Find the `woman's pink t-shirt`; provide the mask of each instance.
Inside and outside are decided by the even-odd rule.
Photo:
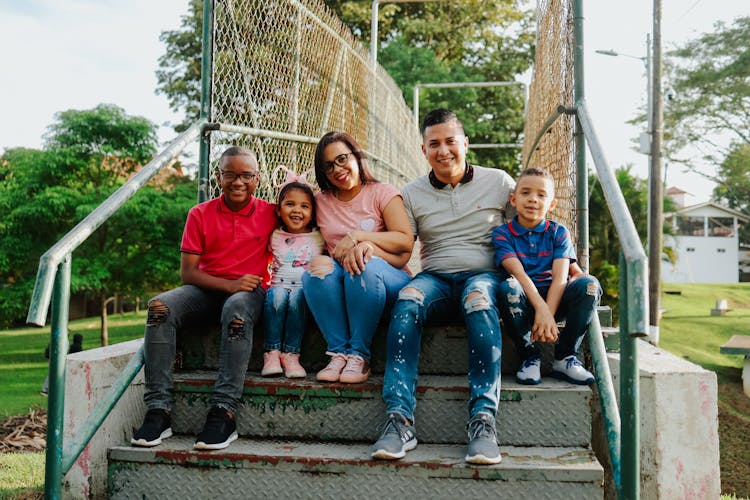
[[[395,197],[400,195],[399,191],[391,184],[370,182],[363,185],[362,190],[351,200],[345,202],[338,200],[331,191],[320,192],[315,195],[317,218],[317,222],[330,255],[339,242],[349,231],[360,230],[374,232],[378,232],[386,230],[383,212],[388,203]]]

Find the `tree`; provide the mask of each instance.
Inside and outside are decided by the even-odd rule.
[[[674,90],[672,99],[665,110],[665,144],[670,161],[679,162],[713,180],[720,180],[714,175],[701,171],[699,162],[703,161],[712,166],[719,165],[737,144],[750,144],[750,17],[739,17],[729,26],[722,22],[715,24],[713,32],[704,34],[669,53],[673,59],[669,72],[669,81]],[[698,156],[686,149],[688,145],[698,150]]]
[[[160,69],[156,71],[157,81],[157,93],[161,93],[167,96],[171,108],[176,111],[184,111],[185,119],[174,127],[177,132],[182,132],[199,119],[200,113],[202,41],[203,0],[190,0],[188,6],[189,12],[181,18],[180,29],[172,31],[163,31],[160,36],[160,40],[166,44],[166,51],[159,59],[159,65]]]
[[[715,200],[726,203],[729,207],[742,212],[750,217],[750,144],[739,144],[735,143],[730,152],[718,168],[716,175],[718,183],[713,192],[713,196]],[[740,229],[739,238],[742,243],[750,243],[750,224],[744,224]]]
[[[55,123],[49,127],[44,150],[16,149],[7,150],[0,161],[0,209],[6,214],[0,223],[0,315],[4,326],[19,323],[25,315],[34,283],[39,256],[105,199],[156,152],[155,126],[143,118],[127,116],[121,108],[110,105],[101,105],[91,110],[70,110],[57,114]],[[178,282],[179,255],[178,246],[186,212],[194,203],[195,189],[186,177],[173,172],[160,175],[137,194],[73,253],[71,287],[73,292],[84,293],[103,305],[114,294],[142,295],[147,291],[170,287]],[[106,309],[102,309],[102,343],[107,343]]]
[[[443,2],[382,4],[379,17],[380,46],[379,61],[400,87],[407,103],[411,103],[414,84],[465,81],[511,81],[530,67],[532,60],[534,36],[532,15],[527,2],[520,0],[489,2],[478,0],[463,0],[459,2]],[[473,89],[429,90],[419,108],[426,110],[439,106],[452,108],[461,116],[473,143],[519,143],[523,128],[523,96],[519,88]],[[188,13],[183,18],[179,30],[162,32],[161,38],[166,44],[166,52],[160,59],[158,91],[168,95],[172,110],[185,112],[187,119],[176,127],[181,130],[198,118],[200,75],[202,1],[191,0]],[[365,42],[369,41],[371,2],[330,0],[325,3]],[[469,159],[485,165],[506,168],[513,174],[520,159],[520,151],[511,149],[473,151]]]

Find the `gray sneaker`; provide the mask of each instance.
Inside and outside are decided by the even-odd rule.
[[[480,412],[470,419],[467,425],[468,435],[470,440],[465,461],[472,464],[496,464],[501,462],[502,457],[497,442],[494,417],[487,413]]]
[[[417,441],[414,427],[408,424],[406,418],[397,413],[390,413],[382,427],[380,436],[377,442],[373,445],[371,454],[372,458],[379,459],[391,460],[403,458],[407,451],[413,450],[417,445]]]

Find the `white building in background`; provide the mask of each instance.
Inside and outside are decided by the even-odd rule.
[[[735,283],[739,281],[740,271],[740,249],[738,233],[739,225],[750,221],[749,217],[738,211],[725,207],[713,202],[707,202],[689,206],[683,206],[685,192],[676,188],[669,188],[666,193],[680,207],[674,212],[665,214],[665,221],[673,227],[674,235],[664,235],[664,246],[673,248],[676,256],[676,263],[662,260],[661,277],[663,282],[684,283]]]

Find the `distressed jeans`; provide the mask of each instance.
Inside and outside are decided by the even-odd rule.
[[[292,353],[300,353],[301,343],[305,330],[308,308],[302,291],[302,287],[288,288],[281,286],[273,286],[267,290],[264,306],[263,320],[264,326],[264,351],[277,350]]]
[[[210,404],[222,407],[234,413],[241,397],[252,347],[253,329],[260,317],[266,292],[260,287],[252,292],[239,292],[232,294],[209,291],[190,284],[159,294],[150,301],[145,333],[145,388],[144,401],[149,409],[170,409],[172,404],[173,366],[176,350],[176,334],[183,326],[219,317],[221,324],[221,342],[218,374]],[[160,309],[159,302],[166,307]]]
[[[559,321],[565,319],[566,325],[561,331],[555,349],[554,358],[560,360],[571,355],[576,355],[585,334],[595,314],[602,292],[599,282],[593,275],[582,275],[567,284],[554,318]],[[501,283],[499,300],[503,323],[508,334],[516,346],[521,361],[535,357],[540,357],[539,347],[530,340],[535,314],[520,283],[511,276]],[[549,287],[537,288],[541,296],[546,299]]]
[[[367,264],[365,270],[359,275],[351,275],[345,271],[341,265],[332,260],[333,267],[331,271],[321,277],[318,273],[305,272],[302,279],[304,295],[311,312],[327,343],[328,352],[358,355],[369,361],[371,354],[371,344],[379,322],[384,311],[392,305],[402,287],[409,282],[410,275],[402,269],[397,269],[381,258],[373,257]]]
[[[422,332],[425,325],[455,320],[460,312],[466,326],[468,341],[468,377],[470,386],[469,419],[481,411],[496,416],[500,391],[501,359],[502,342],[498,312],[495,302],[502,278],[496,271],[468,271],[455,273],[443,273],[423,272],[417,275],[400,293],[393,310],[387,340],[387,359],[384,377],[383,396],[388,412],[396,412],[413,422],[416,403],[417,374]]]

